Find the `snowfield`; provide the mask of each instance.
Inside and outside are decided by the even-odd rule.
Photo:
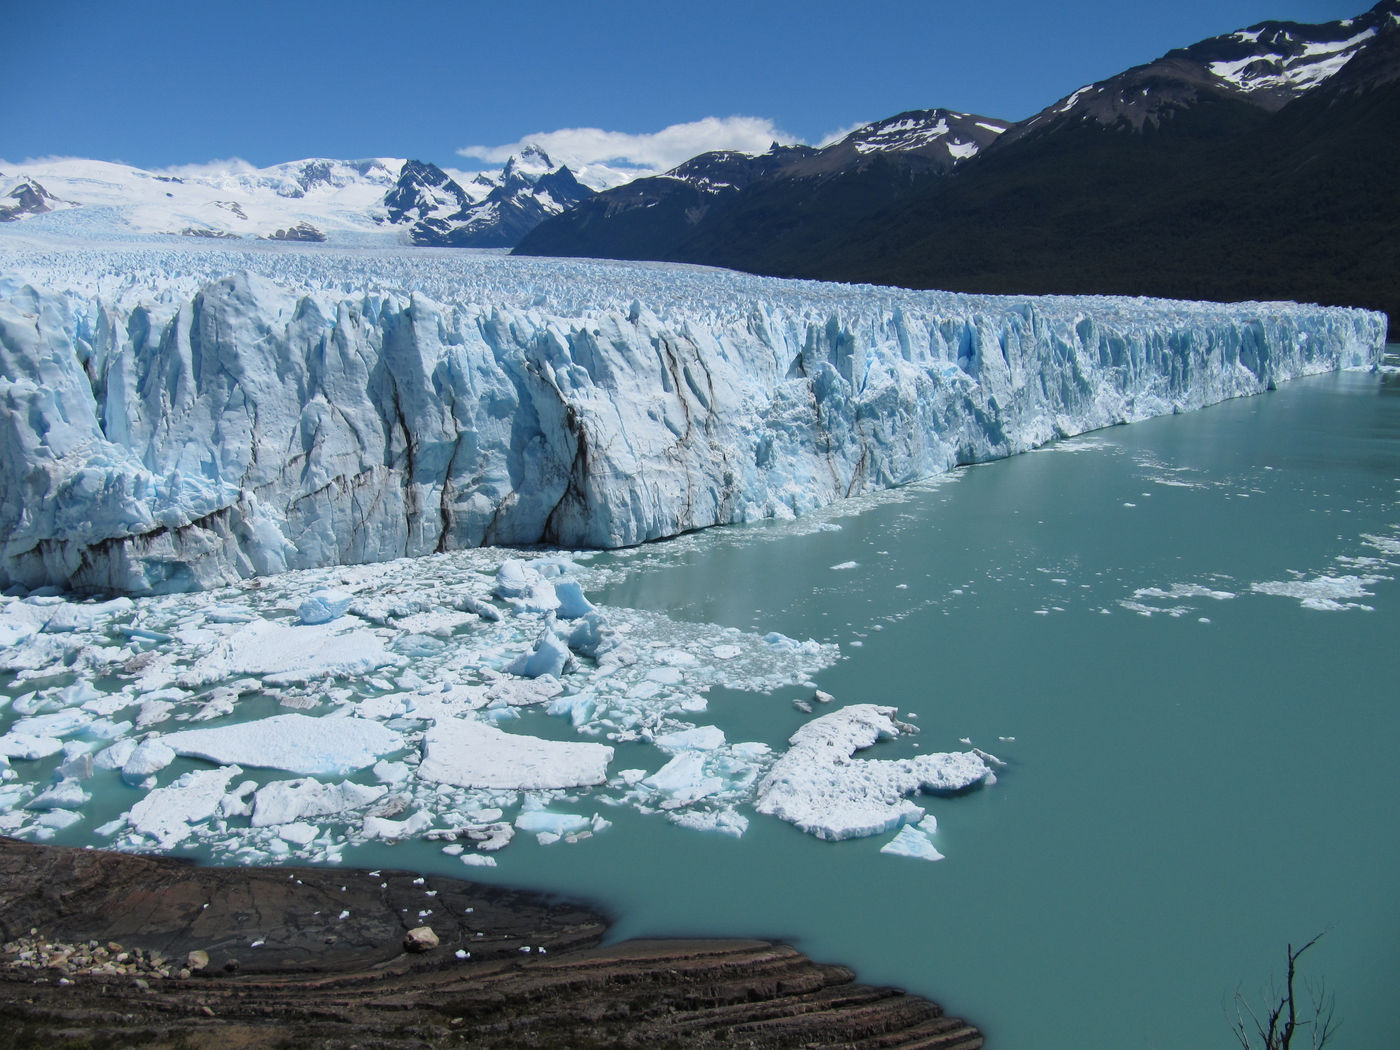
[[[272,245],[239,249],[156,239],[145,244],[61,243],[6,229],[0,242],[0,584],[136,594],[203,588],[294,569],[378,561],[490,544],[631,545],[717,524],[797,516],[835,501],[1033,448],[1056,438],[1253,393],[1306,373],[1377,365],[1386,324],[1376,312],[1282,304],[1205,304],[1118,298],[1007,298],[785,281],[678,266],[519,259],[465,252]]]

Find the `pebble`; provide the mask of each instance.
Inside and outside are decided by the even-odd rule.
[[[96,941],[69,943],[49,940],[41,936],[36,928],[31,928],[29,935],[0,945],[0,965],[14,969],[55,970],[61,972],[60,983],[70,983],[68,976],[83,974],[92,976],[136,978],[134,984],[144,989],[149,989],[148,979],[169,979],[174,972],[180,979],[188,979],[193,972],[209,966],[209,955],[200,949],[189,953],[186,966],[177,968],[159,951],[148,951],[138,948],[127,949],[117,942],[107,942],[105,946]]]

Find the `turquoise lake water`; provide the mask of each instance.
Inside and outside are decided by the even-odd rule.
[[[894,705],[923,731],[875,746],[861,757],[898,757],[979,746],[1005,760],[995,783],[956,797],[920,797],[937,821],[938,864],[879,853],[890,835],[829,844],[754,811],[741,839],[683,829],[625,806],[603,806],[611,827],[579,843],[543,846],[521,833],[491,869],[469,868],[427,841],[346,846],[343,864],[408,868],[557,891],[597,903],[617,920],[612,936],[727,935],[782,937],[817,959],[851,965],[862,979],[924,993],[983,1027],[993,1048],[1188,1048],[1236,1046],[1225,1011],[1237,989],[1256,1003],[1285,960],[1285,946],[1327,931],[1302,968],[1334,991],[1342,1027],[1332,1046],[1360,1050],[1394,1044],[1390,997],[1400,966],[1400,849],[1393,830],[1400,796],[1400,689],[1400,374],[1327,375],[1191,414],[1110,429],[798,521],[718,530],[584,560],[599,604],[663,612],[672,619],[839,644],[842,659],[813,677],[837,702]],[[814,690],[798,685],[767,694],[715,689],[694,722],[721,726],[730,741],[763,741],[777,750],[814,715],[794,707]],[[54,841],[106,844],[96,826],[122,813],[137,796],[108,772],[85,816]],[[572,740],[569,722],[532,710],[513,730]],[[653,747],[619,743],[613,770],[661,762]],[[248,720],[278,711],[273,696],[240,707]],[[162,773],[163,783],[199,763],[182,758]],[[0,681],[7,699],[29,687]],[[32,766],[47,777],[58,758]]]
[[[1393,576],[1400,528],[1400,376],[1341,374],[1294,382],[1275,392],[1186,415],[1111,429],[1011,460],[970,468],[944,484],[837,519],[839,532],[776,526],[727,530],[626,554],[634,572],[603,601],[666,610],[675,616],[839,642],[846,657],[816,680],[840,702],[881,702],[917,714],[922,735],[877,746],[872,757],[957,749],[964,736],[1009,762],[996,784],[955,799],[926,798],[946,860],[933,864],[878,853],[887,837],[827,844],[763,816],[738,841],[679,829],[620,810],[611,831],[574,847],[513,846],[490,879],[580,893],[617,915],[616,935],[752,934],[785,937],[816,958],[848,963],[867,981],[894,983],[934,997],[983,1026],[993,1047],[1232,1047],[1226,1009],[1237,989],[1258,1003],[1269,978],[1281,976],[1286,947],[1328,930],[1302,969],[1334,990],[1342,1025],[1334,1047],[1393,1046],[1392,990],[1400,970],[1400,850],[1394,832],[1400,774],[1393,750],[1400,737],[1400,587],[1389,578],[1349,587],[1343,577]],[[710,713],[731,735],[779,744],[809,717],[790,705],[810,689],[768,696],[712,693]],[[1329,595],[1337,608],[1313,608],[1301,599]]]

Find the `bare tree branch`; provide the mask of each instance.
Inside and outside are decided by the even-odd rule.
[[[1322,982],[1306,982],[1311,1008],[1300,1016],[1296,982],[1299,958],[1323,936],[1321,932],[1295,951],[1290,943],[1287,947],[1286,987],[1280,996],[1271,985],[1267,996],[1272,1006],[1263,1021],[1237,988],[1234,997],[1235,1009],[1231,1029],[1243,1050],[1292,1050],[1293,1038],[1300,1028],[1308,1028],[1313,1050],[1321,1050],[1338,1027],[1335,1017],[1335,996],[1328,992]]]

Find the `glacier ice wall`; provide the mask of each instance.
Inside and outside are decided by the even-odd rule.
[[[1030,449],[1054,438],[1255,393],[1301,374],[1376,364],[1386,331],[1383,314],[1288,304],[1209,304],[1109,298],[1001,298],[779,281],[687,268],[379,253],[132,250],[14,251],[0,257],[0,583],[136,593],[194,588],[287,569],[379,560],[483,544],[629,545],[710,525],[800,514],[835,500]]]

